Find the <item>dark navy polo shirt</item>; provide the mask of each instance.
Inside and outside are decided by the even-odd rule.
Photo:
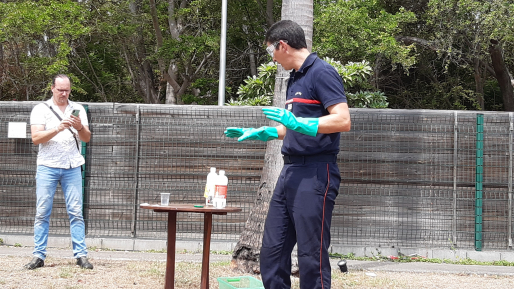
[[[347,102],[341,77],[331,65],[319,58],[316,53],[311,53],[306,59],[301,67],[298,71],[293,70],[288,81],[285,108],[293,113],[296,117],[313,118],[318,118],[329,114],[327,108],[333,105],[340,103]],[[314,137],[299,133],[288,128],[283,143],[281,151],[283,155],[305,155],[328,154],[337,154],[339,150],[340,133],[324,134],[319,133]]]

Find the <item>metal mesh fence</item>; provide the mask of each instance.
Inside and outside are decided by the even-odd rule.
[[[417,247],[448,247],[473,248],[475,240],[476,132],[476,112],[431,111],[415,110],[363,110],[353,109],[352,114],[352,131],[342,135],[340,158],[341,174],[343,179],[333,219],[336,242],[345,244],[390,247],[394,246]],[[512,117],[507,113],[484,113],[484,198],[483,229],[484,249],[508,249],[512,236],[512,188],[508,186],[512,181],[512,148],[509,149],[509,141],[512,137]]]
[[[229,179],[229,204],[243,208],[241,213],[213,216],[213,239],[237,241],[253,204],[264,164],[265,143],[258,141],[238,142],[224,137],[223,132],[227,126],[256,127],[270,124],[257,107],[179,106],[87,103],[92,137],[86,148],[85,193],[84,213],[88,236],[151,238],[166,238],[167,215],[139,209],[139,203],[158,203],[160,192],[170,192],[172,203],[203,203],[203,189],[210,166],[225,170]],[[342,181],[332,220],[332,243],[364,246],[447,247],[472,248],[475,244],[476,231],[477,112],[449,111],[352,109],[352,132],[342,133],[339,159]],[[32,233],[35,210],[35,178],[37,148],[30,141],[29,115],[36,102],[0,102],[0,233]],[[484,112],[483,169],[483,249],[507,249],[512,241],[512,114]],[[177,239],[202,240],[203,215],[180,213],[177,217]],[[50,227],[51,234],[69,234],[69,225],[61,189],[55,195]],[[7,138],[9,122],[26,122],[27,138]]]

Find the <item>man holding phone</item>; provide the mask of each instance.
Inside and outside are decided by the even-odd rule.
[[[79,141],[88,142],[91,137],[86,112],[83,106],[69,100],[71,89],[71,83],[68,76],[60,74],[53,78],[51,87],[52,95],[51,99],[35,106],[32,111],[30,119],[32,140],[35,145],[39,145],[39,151],[37,159],[36,186],[36,213],[34,227],[34,239],[35,247],[33,253],[33,259],[24,267],[31,270],[44,266],[48,238],[50,214],[52,210],[53,200],[58,183],[61,185],[70,222],[70,229],[73,252],[79,266],[85,269],[93,269],[93,265],[88,261],[85,240],[85,226],[82,213],[83,200],[82,195],[82,180],[81,167],[85,161],[79,150]]]

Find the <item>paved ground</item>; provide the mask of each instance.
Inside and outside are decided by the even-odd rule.
[[[441,273],[464,274],[490,275],[505,276],[514,276],[514,267],[502,266],[461,265],[426,263],[421,262],[403,263],[380,261],[366,261],[348,260],[347,262],[349,271],[368,271],[421,273]],[[166,261],[166,253],[155,253],[131,251],[90,251],[88,257],[92,260],[99,259],[122,260],[148,260],[153,261],[157,260]],[[3,256],[11,256],[26,257],[28,262],[31,258],[32,247],[5,246],[0,246],[0,258]],[[177,252],[176,257],[176,262],[201,262],[202,255],[198,254]],[[72,254],[71,249],[53,248],[48,248],[48,255],[61,258],[72,258]],[[210,262],[231,260],[231,255],[210,254]],[[337,268],[336,263],[340,260],[334,259],[331,261],[333,268]]]

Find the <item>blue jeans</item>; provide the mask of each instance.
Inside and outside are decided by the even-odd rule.
[[[70,222],[70,230],[74,257],[77,258],[88,255],[85,242],[85,224],[83,219],[82,210],[83,199],[82,196],[82,179],[80,167],[68,169],[54,168],[40,165],[37,166],[36,181],[36,192],[37,198],[36,213],[34,227],[34,240],[35,246],[33,255],[44,260],[46,256],[46,250],[48,238],[49,226],[49,221],[52,209],[54,196],[59,182],[63,190],[66,207]]]

